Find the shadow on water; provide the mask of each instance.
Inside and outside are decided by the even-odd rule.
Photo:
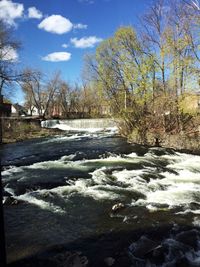
[[[182,251],[193,246],[192,250],[196,249],[197,236],[199,236],[199,229],[185,225],[174,226],[170,224],[165,224],[167,225],[142,229],[134,231],[122,231],[105,233],[97,236],[92,236],[84,239],[82,238],[70,243],[53,246],[45,250],[30,257],[8,264],[9,267],[33,267],[48,266],[52,267],[63,266],[67,267],[70,266],[92,266],[96,267],[111,266],[105,260],[109,258],[114,259],[112,266],[126,267],[133,266],[169,266],[163,264],[166,259],[163,259],[163,256],[158,248],[161,243],[166,243],[167,242],[162,240],[170,240],[174,234],[176,241],[174,242],[181,242],[183,245]],[[77,265],[63,264],[66,252],[76,253],[83,255],[88,259],[88,265]],[[142,252],[139,252],[143,259],[140,263],[137,257],[135,258],[130,255],[131,244],[136,244],[140,238],[146,237],[146,244],[141,246],[141,242],[139,250],[147,250]],[[197,266],[200,265],[190,265],[189,261],[182,255],[175,264],[169,265],[170,266],[182,267]],[[145,265],[146,263],[151,262],[153,257],[162,265]],[[148,240],[152,241],[150,248],[153,246],[148,252],[149,247]],[[179,252],[176,244],[174,253]],[[154,254],[155,254],[155,250],[160,255],[152,255],[152,250]]]
[[[143,237],[147,238],[147,245],[141,244],[139,249],[145,261],[154,259],[165,262],[166,260],[163,255],[168,250],[174,250],[174,254],[181,255],[181,260],[188,251],[195,251],[200,236],[200,232],[199,228],[192,226],[189,215],[183,218],[179,216],[174,217],[173,212],[163,212],[151,213],[144,207],[129,207],[111,215],[110,210],[111,203],[105,202],[101,202],[101,208],[95,201],[93,207],[91,204],[91,198],[86,198],[83,208],[80,204],[78,210],[76,209],[76,213],[83,214],[85,209],[91,208],[86,217],[74,217],[75,207],[72,207],[65,218],[61,214],[53,215],[50,211],[40,209],[34,205],[28,207],[26,203],[10,207],[10,212],[6,211],[7,241],[10,244],[8,250],[10,260],[9,267],[39,267],[45,266],[81,267],[85,265],[68,265],[65,263],[66,253],[75,253],[80,252],[88,259],[89,263],[87,266],[97,267],[108,266],[105,262],[105,258],[111,258],[115,260],[114,266],[124,267],[132,266],[147,267],[143,264],[136,265],[135,259],[131,257],[129,247],[135,242],[137,243]],[[189,233],[181,239],[181,249],[175,244],[167,244],[168,240],[172,240],[177,239],[177,236],[184,232]],[[199,266],[186,264],[187,265],[180,264],[168,266],[182,267]],[[17,228],[20,221],[22,231],[18,234]],[[16,229],[16,233],[9,233],[9,227]],[[126,223],[122,220],[129,214],[129,219]],[[162,252],[159,247],[161,243],[164,243]],[[12,246],[13,240],[18,240],[13,248]],[[138,214],[138,218],[136,220],[134,214]],[[26,239],[26,247],[23,245]],[[152,265],[154,267],[163,265]],[[30,217],[32,224],[29,223]],[[16,217],[11,215],[15,213]],[[81,199],[78,199],[79,204]]]

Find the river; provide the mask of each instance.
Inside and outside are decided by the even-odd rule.
[[[200,157],[194,155],[181,153],[170,149],[156,147],[150,148],[134,144],[130,144],[123,138],[117,135],[114,125],[103,127],[97,125],[96,130],[92,123],[87,124],[86,128],[69,126],[64,122],[53,122],[49,127],[61,127],[64,131],[59,135],[52,137],[48,137],[11,144],[3,145],[0,151],[3,170],[5,225],[7,249],[7,258],[9,263],[19,260],[54,247],[81,249],[89,259],[90,266],[105,266],[102,264],[91,264],[95,258],[103,262],[105,256],[115,260],[114,266],[142,266],[146,267],[165,266],[200,266],[200,233],[199,229],[200,221]],[[117,210],[112,210],[113,205],[119,204]],[[137,247],[144,251],[138,254]],[[91,251],[97,254],[91,256]],[[149,248],[144,247],[150,243]]]

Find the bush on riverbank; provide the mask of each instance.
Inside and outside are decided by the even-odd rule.
[[[42,128],[40,124],[40,120],[34,119],[20,119],[22,118],[16,119],[11,119],[7,118],[9,119],[3,119],[3,143],[11,143],[21,141],[28,139],[49,136],[57,134],[59,134],[61,131],[57,129],[50,129]]]
[[[143,144],[153,146],[159,146],[169,148],[173,148],[179,150],[184,150],[187,152],[191,152],[196,154],[200,154],[200,137],[199,132],[192,132],[188,133],[184,132],[177,134],[164,133],[155,135],[157,134],[150,132],[149,131],[146,135],[146,140],[145,144],[136,131],[133,131],[128,137],[128,141],[132,143]]]

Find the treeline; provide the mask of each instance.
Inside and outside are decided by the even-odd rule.
[[[20,47],[20,43],[16,41],[11,30],[0,19],[0,96],[2,91],[6,92],[11,85],[18,83],[24,91],[25,97],[25,105],[30,115],[36,113],[41,117],[60,117],[67,118],[71,114],[76,114],[80,117],[97,117],[108,116],[112,111],[112,115],[122,120],[120,127],[123,134],[127,136],[134,132],[145,144],[149,132],[158,135],[164,133],[173,133],[189,132],[196,129],[199,124],[198,108],[191,109],[191,106],[200,105],[200,100],[196,93],[200,86],[200,8],[197,1],[185,0],[154,0],[145,15],[141,18],[140,23],[137,27],[120,27],[112,37],[100,43],[94,54],[86,56],[84,71],[84,82],[72,84],[63,80],[59,72],[48,77],[39,70],[27,69],[20,72],[16,66],[16,58],[11,57]]]
[[[104,99],[96,87],[86,83],[83,81],[72,84],[63,80],[59,71],[51,75],[48,75],[40,70],[31,68],[20,69],[18,65],[17,51],[19,51],[21,47],[21,43],[15,39],[13,29],[9,27],[0,19],[0,117],[2,117],[3,94],[4,95],[9,98],[9,91],[12,97],[15,95],[15,90],[18,85],[24,91],[25,100],[24,107],[25,107],[28,115],[36,115],[43,118],[62,117],[62,118],[75,117],[100,117],[109,115],[109,108]],[[1,130],[0,132],[0,140],[1,138]]]
[[[58,72],[54,74],[50,77],[46,77],[41,71],[37,70],[30,69],[26,69],[23,73],[23,77],[20,84],[25,96],[25,105],[30,115],[34,115],[36,111],[39,116],[45,118],[60,117],[58,118],[79,117],[96,117],[100,116],[107,115],[105,108],[105,104],[103,99],[94,87],[91,87],[90,85],[83,82],[78,84],[77,82],[73,85],[61,79],[60,73]]]
[[[112,37],[103,41],[98,47],[95,54],[86,56],[85,72],[90,82],[95,83],[97,87],[104,95],[112,107],[113,115],[122,119],[122,129],[123,134],[128,135],[135,132],[145,144],[148,132],[152,132],[158,135],[164,133],[179,133],[185,131],[194,126],[194,120],[197,116],[198,110],[192,114],[186,109],[190,101],[190,93],[199,89],[200,81],[200,55],[199,51],[200,47],[200,9],[191,1],[175,0],[171,1],[159,0],[154,2],[147,12],[141,19],[140,25],[136,28],[130,26],[126,27],[120,27]]]

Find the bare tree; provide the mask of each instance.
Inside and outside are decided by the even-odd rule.
[[[23,73],[23,79],[21,85],[22,89],[25,94],[26,104],[30,109],[31,110],[33,110],[33,108],[36,108],[40,117],[41,116],[43,115],[43,82],[44,76],[41,71],[37,70],[29,69],[25,69]]]
[[[62,83],[59,72],[56,72],[53,76],[46,80],[44,75],[40,70],[26,69],[23,73],[23,79],[21,83],[22,90],[23,90],[25,94],[26,104],[30,111],[31,114],[34,108],[36,108],[40,117],[45,118],[45,116],[50,115],[50,107],[51,107],[54,100],[55,96],[59,91],[61,87]]]
[[[53,77],[49,79],[47,83],[44,87],[42,103],[43,107],[43,112],[42,116],[45,118],[46,114],[47,115],[52,102],[53,102],[55,96],[59,91],[62,84],[63,83],[60,77],[60,72],[55,72],[57,73],[53,74]],[[50,114],[49,114],[50,116],[52,115]]]
[[[163,91],[165,95],[166,93],[166,82],[167,64],[168,66],[166,51],[166,41],[165,34],[168,22],[168,16],[169,10],[166,8],[164,0],[158,0],[151,6],[149,8],[148,12],[144,15],[142,20],[144,29],[145,29],[144,35],[144,39],[147,43],[147,47],[149,47],[149,52],[153,57],[156,64],[157,69],[160,70],[162,79]]]
[[[15,70],[15,66],[17,59],[17,51],[20,47],[20,43],[14,39],[13,34],[11,29],[6,26],[4,22],[0,20],[0,95],[2,95],[3,88],[9,85],[13,82],[17,81],[21,78],[21,74],[19,73]]]
[[[200,11],[200,2],[197,0],[183,0],[184,4],[185,3],[190,7],[195,10]]]

